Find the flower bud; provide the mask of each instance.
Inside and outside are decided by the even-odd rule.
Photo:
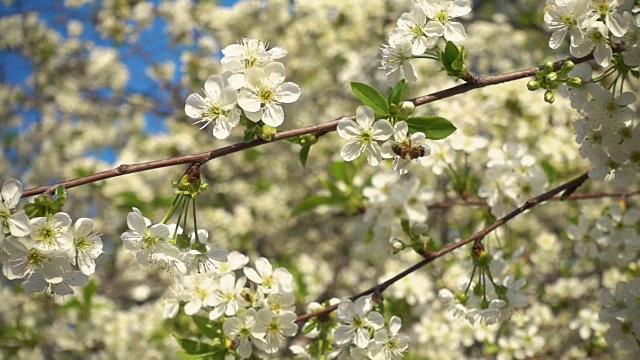
[[[550,72],[545,76],[545,80],[547,83],[551,83],[555,82],[558,78],[558,74],[555,72]]]
[[[582,85],[582,79],[578,77],[571,77],[566,80],[566,84],[571,87],[581,87]]]
[[[411,115],[414,111],[415,110],[415,106],[413,102],[409,101],[404,101],[400,106],[400,108],[398,112],[398,118],[401,119],[405,119]]]
[[[544,101],[550,104],[551,104],[555,101],[555,97],[553,92],[549,90],[547,90],[544,95]]]
[[[539,89],[540,88],[540,84],[539,81],[535,80],[531,80],[527,83],[527,87],[529,91],[535,91]]]
[[[549,73],[553,71],[554,71],[554,63],[551,61],[550,61],[545,64],[545,70],[544,68],[545,73]]]
[[[570,71],[574,68],[575,64],[571,61],[569,60],[562,64],[560,72],[561,71],[566,73]]]
[[[390,243],[393,249],[393,252],[394,254],[399,252],[405,249],[406,248],[406,244],[400,239],[395,237],[390,239]]]

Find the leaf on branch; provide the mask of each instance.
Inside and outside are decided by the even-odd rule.
[[[352,92],[364,103],[362,104],[369,106],[376,114],[381,115],[388,115],[388,104],[386,98],[377,90],[369,85],[362,83],[356,82],[352,82],[351,85]]]
[[[444,139],[453,133],[457,128],[449,121],[443,117],[433,116],[421,116],[419,117],[411,117],[406,120],[410,133],[423,132],[428,139],[437,140]]]
[[[222,325],[219,323],[214,322],[205,317],[194,315],[191,317],[198,328],[201,334],[211,339],[218,339],[223,336]]]
[[[195,340],[175,336],[177,341],[185,352],[190,355],[196,355],[209,356],[222,351],[225,351],[225,349],[220,349],[220,346],[216,346],[206,343]]]
[[[406,87],[406,81],[405,79],[401,79],[392,89],[389,96],[389,100],[388,103],[391,104],[398,104],[402,101],[404,92]]]
[[[344,202],[344,198],[340,198],[332,196],[323,196],[315,195],[306,198],[299,203],[292,211],[292,215],[298,215],[312,210],[322,205],[339,205]]]
[[[299,154],[299,159],[301,164],[303,168],[306,168],[308,157],[311,146],[312,145],[304,145],[306,146],[302,146],[302,147]]]

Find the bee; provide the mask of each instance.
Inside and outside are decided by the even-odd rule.
[[[394,143],[391,147],[392,151],[401,158],[410,161],[422,157],[426,155],[426,150],[424,146],[419,145],[415,145],[404,143]]]

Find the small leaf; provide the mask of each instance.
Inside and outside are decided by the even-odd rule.
[[[201,334],[211,339],[221,338],[222,334],[222,328],[220,324],[212,321],[205,317],[194,315],[191,317],[198,328]]]
[[[445,49],[444,58],[446,61],[445,67],[447,65],[451,65],[458,57],[460,53],[459,49],[457,47],[453,42],[447,41]]]
[[[312,145],[306,145],[301,148],[299,155],[300,162],[303,168],[306,168],[308,157],[311,146]]]
[[[389,104],[399,104],[402,100],[404,91],[406,87],[406,79],[402,79],[393,87],[389,96]]]
[[[292,210],[292,215],[298,215],[312,210],[322,205],[337,205],[341,204],[344,200],[335,197],[331,197],[314,195],[304,199]]]
[[[351,85],[352,92],[366,105],[370,107],[376,114],[381,115],[388,115],[388,104],[386,98],[377,90],[369,85],[362,83],[356,82],[352,82]]]
[[[176,336],[176,340],[177,340],[181,347],[187,354],[194,355],[199,355],[207,353],[211,353],[215,352],[220,349],[215,346],[202,342],[185,338],[181,338]]]
[[[406,120],[410,133],[423,132],[428,139],[437,140],[446,138],[454,132],[457,128],[450,122],[444,118],[436,116],[423,116],[419,117],[411,117]]]

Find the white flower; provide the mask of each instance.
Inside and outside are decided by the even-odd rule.
[[[209,314],[209,320],[215,320],[219,318],[223,315],[230,316],[235,315],[240,307],[239,298],[246,282],[246,278],[242,277],[236,281],[235,273],[227,273],[220,278],[219,283],[219,287],[215,290],[214,299],[211,304],[214,308]]]
[[[256,344],[259,348],[270,354],[277,352],[279,348],[286,341],[285,337],[292,337],[297,333],[298,327],[295,323],[296,318],[296,314],[292,312],[284,312],[280,314],[277,314],[268,309],[260,309],[257,313],[256,318],[256,322],[252,330],[253,332],[264,333],[264,339],[257,341]]]
[[[610,63],[613,53],[608,41],[608,28],[601,22],[594,22],[581,34],[575,37],[571,45],[570,50],[571,54],[579,58],[589,55],[595,47],[594,58],[597,64],[603,67],[607,67]]]
[[[429,155],[431,151],[430,147],[426,144],[426,138],[423,132],[412,133],[408,138],[408,124],[404,121],[400,121],[395,124],[393,135],[395,141],[386,141],[381,147],[382,156],[386,158],[393,158],[392,170],[400,175],[408,173],[407,165],[417,158]],[[399,154],[394,150],[394,146],[401,148],[402,152]]]
[[[252,121],[257,122],[261,120],[267,125],[274,127],[281,125],[284,120],[284,114],[280,103],[291,103],[296,101],[300,95],[300,90],[299,86],[292,82],[283,83],[285,76],[285,69],[283,64],[278,62],[273,62],[266,65],[264,68],[254,67],[246,71],[244,81],[244,88],[239,91],[238,102],[239,106],[245,111],[245,115]]]
[[[32,230],[29,238],[34,241],[35,247],[43,251],[64,250],[71,248],[73,240],[73,235],[67,231],[72,223],[72,221],[69,215],[60,211],[52,216],[42,217],[31,219]]]
[[[229,253],[224,249],[220,248],[216,248],[207,243],[209,235],[208,231],[201,229],[191,235],[190,240],[192,249],[187,252],[182,253],[182,259],[188,271],[208,272],[218,268],[218,263],[223,263],[228,261],[227,254]]]
[[[228,86],[226,79],[219,75],[212,75],[207,78],[204,87],[204,97],[196,93],[189,95],[186,101],[185,108],[185,113],[191,118],[198,120],[193,124],[204,123],[200,129],[203,129],[213,121],[214,125],[212,133],[216,138],[221,139],[227,138],[234,127],[238,125],[240,118],[240,114],[239,110],[236,106],[237,98],[237,91]]]
[[[592,2],[592,7],[591,11],[594,17],[604,19],[604,22],[611,33],[617,37],[621,37],[626,33],[628,24],[626,20],[622,15],[616,11],[619,5],[619,0],[596,0]]]
[[[255,309],[251,308],[238,317],[231,317],[224,320],[223,327],[223,331],[226,336],[230,338],[236,343],[235,348],[239,355],[243,358],[248,358],[252,352],[252,342],[263,338],[266,334],[266,329],[263,328],[257,329],[255,320],[257,313]]]
[[[10,257],[3,265],[3,274],[10,280],[32,276],[35,273],[39,273],[47,283],[59,283],[63,281],[65,272],[69,270],[69,262],[62,251],[43,251],[35,246],[37,244],[28,238],[8,238],[5,244],[5,251]]]
[[[101,240],[100,235],[91,232],[93,225],[93,220],[88,218],[79,218],[75,224],[73,234],[73,245],[69,250],[69,256],[72,265],[78,265],[81,272],[87,275],[93,274],[95,271],[95,260],[102,252],[103,245]]]
[[[409,345],[409,338],[405,335],[398,334],[401,327],[401,319],[393,315],[389,322],[389,330],[385,329],[382,329],[377,332],[372,343],[369,347],[369,353],[373,360],[394,360],[401,359],[403,354],[407,349]]]
[[[383,141],[387,139],[392,135],[393,131],[392,127],[388,120],[382,119],[374,122],[374,114],[372,109],[367,106],[359,106],[356,111],[356,120],[341,120],[338,124],[337,131],[340,136],[348,141],[341,149],[341,157],[346,161],[351,161],[360,156],[362,152],[366,150],[367,160],[370,165],[377,166],[380,162],[382,158],[380,147],[376,141]]]
[[[381,63],[380,69],[385,71],[385,75],[387,76],[387,83],[392,86],[399,81],[401,74],[410,83],[417,82],[417,77],[414,68],[412,64],[413,56],[412,52],[413,46],[410,40],[405,37],[398,38],[389,38],[389,45],[383,45],[381,49],[383,53]]]
[[[243,270],[246,277],[253,282],[259,285],[262,290],[267,294],[281,292],[293,292],[293,277],[287,269],[280,267],[274,270],[272,266],[266,258],[261,258],[256,260],[255,264],[257,271],[249,267],[244,268]]]
[[[267,64],[283,57],[287,55],[287,51],[283,48],[277,47],[267,50],[268,44],[257,39],[243,38],[241,44],[232,44],[221,50],[224,56],[221,60],[223,67],[233,73],[241,73],[255,66],[263,67]]]
[[[438,27],[437,33],[440,36],[444,35],[445,39],[454,42],[460,42],[465,39],[466,33],[462,24],[450,21],[450,19],[466,15],[472,10],[467,0],[421,0],[419,4],[424,11],[427,17],[434,20],[429,22],[426,27]]]
[[[391,32],[390,38],[398,38],[407,37],[412,44],[412,55],[422,55],[426,50],[434,47],[437,43],[439,38],[442,34],[440,26],[433,22],[428,22],[426,15],[421,7],[417,6],[410,12],[403,13],[397,22],[398,27]]]
[[[378,330],[384,326],[384,319],[382,315],[375,311],[371,311],[374,306],[370,295],[356,299],[355,303],[348,299],[340,303],[337,310],[339,326],[334,333],[334,339],[337,345],[342,346],[352,342],[358,347],[362,349],[366,348],[369,343],[370,337],[370,329]]]
[[[8,179],[3,184],[0,194],[0,250],[1,248],[7,232],[16,237],[23,237],[28,235],[31,231],[31,222],[23,210],[16,213],[13,211],[19,202],[22,192],[22,185],[18,180],[12,179]]]
[[[167,225],[163,224],[155,224],[149,227],[150,221],[144,217],[137,208],[133,208],[133,211],[127,215],[127,224],[130,229],[121,235],[125,248],[128,250],[134,251],[138,262],[144,266],[148,266],[153,263],[157,263],[162,266],[167,265],[174,265],[178,266],[181,262],[179,259],[180,255],[180,251],[173,245],[169,243],[170,239],[170,231]]]
[[[79,271],[71,271],[65,273],[61,282],[57,283],[50,283],[45,280],[41,273],[34,273],[26,280],[21,285],[27,294],[32,294],[44,291],[50,287],[52,294],[62,295],[62,296],[74,294],[75,293],[72,286],[81,287],[87,284],[89,279],[89,276]]]
[[[546,11],[544,15],[544,19],[553,33],[549,41],[549,47],[556,50],[561,44],[568,32],[569,33],[573,44],[573,39],[580,35],[580,29],[589,11],[589,2],[581,0],[568,0],[560,2],[554,2],[547,4]]]

